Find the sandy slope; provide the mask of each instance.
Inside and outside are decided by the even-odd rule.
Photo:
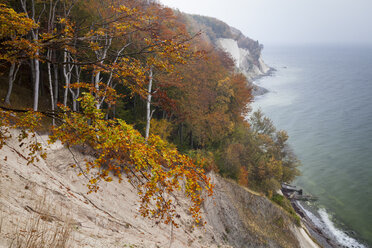
[[[114,182],[101,184],[101,190],[97,193],[86,195],[87,187],[83,185],[85,178],[77,176],[77,171],[69,166],[74,163],[73,155],[59,144],[49,147],[47,160],[38,162],[28,166],[26,160],[19,154],[26,154],[16,141],[12,140],[0,151],[0,191],[0,207],[2,222],[0,242],[3,246],[9,242],[18,225],[20,230],[25,228],[24,222],[37,217],[40,213],[54,217],[51,222],[45,221],[45,225],[52,226],[57,225],[60,221],[68,219],[73,223],[72,238],[69,247],[123,247],[131,245],[137,245],[134,247],[169,247],[172,239],[172,247],[214,247],[211,236],[206,234],[206,230],[192,228],[190,216],[184,211],[180,213],[182,225],[180,229],[173,228],[173,238],[171,238],[171,227],[167,225],[157,224],[140,216],[136,216],[137,212],[138,200],[136,193],[131,185],[126,182],[119,184]],[[82,162],[85,157],[78,152],[74,152],[75,159]],[[46,140],[46,136],[38,138]]]
[[[217,186],[215,198],[207,201],[204,207],[204,215],[208,222],[205,228],[193,228],[191,218],[187,211],[187,204],[181,196],[179,201],[180,228],[172,228],[168,225],[160,224],[137,215],[138,200],[136,192],[130,184],[126,182],[118,183],[114,182],[101,184],[100,192],[87,195],[86,179],[82,176],[78,177],[78,170],[70,167],[76,160],[80,162],[90,157],[75,151],[70,152],[59,143],[49,146],[44,142],[48,156],[46,160],[27,165],[24,148],[20,146],[17,140],[12,139],[0,151],[0,247],[8,247],[14,238],[25,241],[28,233],[32,233],[36,236],[50,236],[54,233],[63,231],[70,233],[67,247],[226,247],[230,244],[236,247],[279,247],[283,245],[287,247],[314,247],[302,232],[289,223],[287,217],[264,197],[254,195],[217,176],[212,175]],[[280,230],[269,220],[273,216],[282,216],[291,228],[275,234],[268,234],[274,230]],[[46,136],[38,136],[39,141],[46,141]],[[251,204],[248,210],[244,210],[244,204]],[[266,214],[264,208],[270,209],[270,213]],[[289,236],[288,243],[282,240]],[[243,235],[242,239],[236,235]],[[243,202],[242,198],[248,198]]]

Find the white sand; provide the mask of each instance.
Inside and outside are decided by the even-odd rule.
[[[315,243],[308,234],[308,233],[305,229],[307,228],[303,226],[301,227],[294,227],[293,232],[296,236],[300,244],[300,247],[303,248],[320,248],[320,246]]]
[[[210,230],[202,228],[192,228],[191,216],[185,210],[185,202],[181,200],[179,209],[181,228],[173,228],[173,236],[171,232],[171,226],[163,224],[157,224],[153,221],[143,218],[137,214],[138,200],[137,194],[131,185],[126,182],[119,183],[115,182],[100,184],[101,188],[98,193],[86,194],[88,190],[84,184],[86,180],[83,176],[79,177],[77,169],[70,166],[75,163],[72,154],[60,144],[55,144],[47,149],[48,155],[47,160],[28,165],[26,161],[20,154],[26,154],[25,150],[19,146],[18,141],[12,139],[0,152],[0,247],[7,247],[15,235],[17,229],[25,229],[26,222],[37,217],[38,213],[32,211],[42,212],[54,218],[52,222],[42,221],[43,226],[50,230],[56,225],[69,218],[73,224],[73,238],[69,247],[123,247],[133,245],[133,247],[217,247],[212,241]],[[90,159],[75,152],[74,154],[77,160]],[[46,136],[37,139],[47,141]]]

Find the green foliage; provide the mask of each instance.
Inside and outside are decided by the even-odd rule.
[[[279,189],[281,182],[288,182],[294,179],[299,173],[297,169],[299,162],[289,148],[287,143],[288,135],[283,131],[277,131],[270,119],[264,116],[261,111],[252,113],[249,126],[243,123],[236,125],[232,133],[225,140],[222,146],[220,146],[216,152],[217,164],[220,171],[223,175],[232,178],[241,182],[256,190],[264,192],[270,196]],[[242,174],[246,176],[246,179],[242,178]]]
[[[156,119],[152,119],[151,121],[152,133],[159,136],[164,140],[168,140],[173,130],[174,129],[173,124],[165,119],[158,120]]]
[[[215,163],[215,156],[212,152],[205,150],[198,149],[194,150],[189,150],[186,154],[192,158],[195,162],[197,164],[198,164],[207,171],[218,171],[218,169]]]
[[[257,134],[272,135],[276,130],[272,122],[268,117],[264,116],[261,110],[260,109],[252,113],[252,115],[250,118],[250,122],[252,131]]]
[[[280,206],[289,213],[292,218],[297,226],[300,226],[300,218],[295,211],[292,206],[289,200],[283,196],[275,193],[271,198],[271,200]]]

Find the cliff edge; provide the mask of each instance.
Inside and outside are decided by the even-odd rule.
[[[254,95],[260,95],[265,94],[267,90],[259,87],[252,82],[257,79],[263,76],[269,75],[273,69],[266,65],[262,58],[263,45],[256,41],[246,36],[239,30],[215,18],[197,15],[185,15],[186,21],[184,22],[190,24],[188,25],[191,32],[196,32],[200,30],[204,33],[204,38],[210,42],[216,47],[228,53],[232,59],[238,71],[245,75],[247,79],[252,86]]]

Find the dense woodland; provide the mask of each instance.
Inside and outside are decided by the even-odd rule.
[[[141,201],[141,215],[168,221],[174,221],[175,210],[171,199],[166,196],[181,188],[192,202],[191,211],[198,221],[203,188],[212,193],[213,186],[206,175],[207,171],[213,170],[246,186],[265,193],[270,197],[280,187],[280,183],[291,181],[298,173],[298,161],[287,144],[288,135],[283,131],[277,131],[270,120],[260,112],[250,113],[249,104],[253,99],[246,78],[235,70],[233,60],[224,52],[217,49],[196,30],[184,15],[152,1],[128,0],[3,0],[0,6],[0,63],[1,79],[0,96],[2,100],[0,146],[5,145],[11,127],[23,130],[21,139],[31,135],[27,131],[45,130],[51,133],[51,141],[60,140],[69,147],[80,146],[89,146],[97,159],[77,169],[89,182],[89,191],[96,191],[102,181],[112,181],[114,176],[122,180],[129,180],[137,187]],[[37,158],[36,153],[43,151],[39,143],[30,144],[30,163]],[[249,121],[244,119],[249,114]]]

